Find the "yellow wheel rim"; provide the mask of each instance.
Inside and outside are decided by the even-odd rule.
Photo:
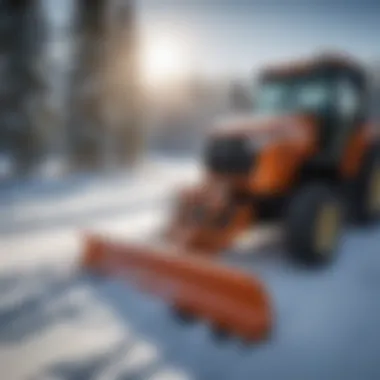
[[[380,210],[380,167],[378,164],[375,168],[371,179],[369,191],[369,210],[372,212],[379,212]]]
[[[338,231],[340,221],[340,217],[338,209],[335,204],[328,204],[323,206],[320,210],[317,218],[315,238],[315,245],[317,252],[324,255],[329,253],[334,247]]]

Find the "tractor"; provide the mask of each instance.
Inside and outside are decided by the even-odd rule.
[[[269,334],[273,321],[270,298],[259,279],[211,260],[219,253],[230,249],[241,235],[263,222],[276,222],[282,225],[285,248],[292,260],[303,265],[321,266],[330,263],[338,252],[342,228],[347,222],[367,225],[377,220],[380,213],[380,161],[378,132],[374,123],[369,120],[369,81],[363,68],[351,58],[339,55],[322,55],[305,61],[269,67],[262,70],[254,87],[252,107],[249,113],[235,116],[218,123],[208,132],[202,159],[204,169],[198,185],[181,190],[175,199],[171,220],[162,237],[163,246],[141,246],[112,241],[101,236],[89,236],[86,241],[84,265],[90,269],[113,274],[117,273],[138,283],[145,289],[167,299],[179,311],[208,320],[218,328],[234,333],[245,339],[261,339]]]
[[[379,144],[375,125],[369,122],[367,108],[369,93],[366,75],[358,65],[347,59],[322,56],[309,61],[285,66],[267,68],[261,73],[254,94],[252,113],[222,121],[212,129],[206,144],[204,155],[205,179],[194,189],[186,189],[179,195],[177,212],[173,222],[170,237],[194,251],[208,254],[228,248],[237,236],[251,226],[264,221],[278,221],[283,224],[285,245],[291,257],[301,263],[318,265],[328,263],[336,254],[343,223],[348,220],[363,223],[368,223],[377,219],[380,211],[380,167]]]

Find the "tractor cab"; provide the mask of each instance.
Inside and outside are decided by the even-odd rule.
[[[323,165],[338,165],[342,158],[347,142],[359,129],[364,123],[367,112],[366,105],[368,104],[366,79],[364,73],[360,67],[347,59],[333,56],[324,56],[317,59],[292,65],[269,68],[263,72],[259,79],[255,94],[255,100],[254,113],[264,115],[307,114],[314,118],[317,130],[318,150],[315,161]]]
[[[270,145],[278,143],[279,137],[287,134],[291,136],[304,133],[314,134],[312,159],[307,160],[308,169],[335,171],[342,163],[347,145],[360,133],[366,117],[368,101],[366,77],[360,66],[346,59],[327,56],[323,57],[304,62],[267,68],[262,71],[253,90],[253,104],[250,112],[244,115],[233,116],[229,119],[224,119],[214,128],[206,146],[205,157],[205,165],[210,172],[225,175],[237,175],[248,178],[253,172],[259,156],[269,149]]]

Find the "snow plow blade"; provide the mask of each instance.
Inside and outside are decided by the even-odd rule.
[[[179,252],[170,252],[171,250],[158,249],[112,241],[99,236],[88,236],[85,241],[84,253],[82,265],[91,272],[103,275],[115,276],[137,285],[141,289],[162,298],[177,310],[200,319],[206,320],[215,328],[239,337],[243,340],[249,342],[262,340],[268,337],[272,326],[272,313],[268,296],[260,281],[237,270],[228,268],[206,259]]]

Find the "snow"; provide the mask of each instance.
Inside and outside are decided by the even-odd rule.
[[[222,258],[229,264],[259,275],[266,284],[273,303],[276,323],[273,335],[268,342],[247,346],[234,337],[222,342],[216,340],[207,324],[203,320],[190,325],[181,324],[173,315],[168,305],[118,280],[87,276],[77,265],[82,231],[92,230],[138,240],[147,240],[162,223],[170,196],[179,184],[195,181],[199,172],[196,163],[182,159],[175,162],[158,157],[139,173],[103,177],[79,178],[68,181],[21,183],[0,192],[0,366],[3,378],[8,380],[41,379],[127,379],[131,378],[160,380],[221,379],[289,379],[293,380],[326,379],[380,379],[378,356],[380,349],[380,257],[379,253],[380,227],[376,226],[363,230],[349,228],[344,236],[339,257],[329,268],[313,271],[297,268],[286,260],[280,246],[273,244],[252,256],[246,244],[234,255],[228,253]]]

